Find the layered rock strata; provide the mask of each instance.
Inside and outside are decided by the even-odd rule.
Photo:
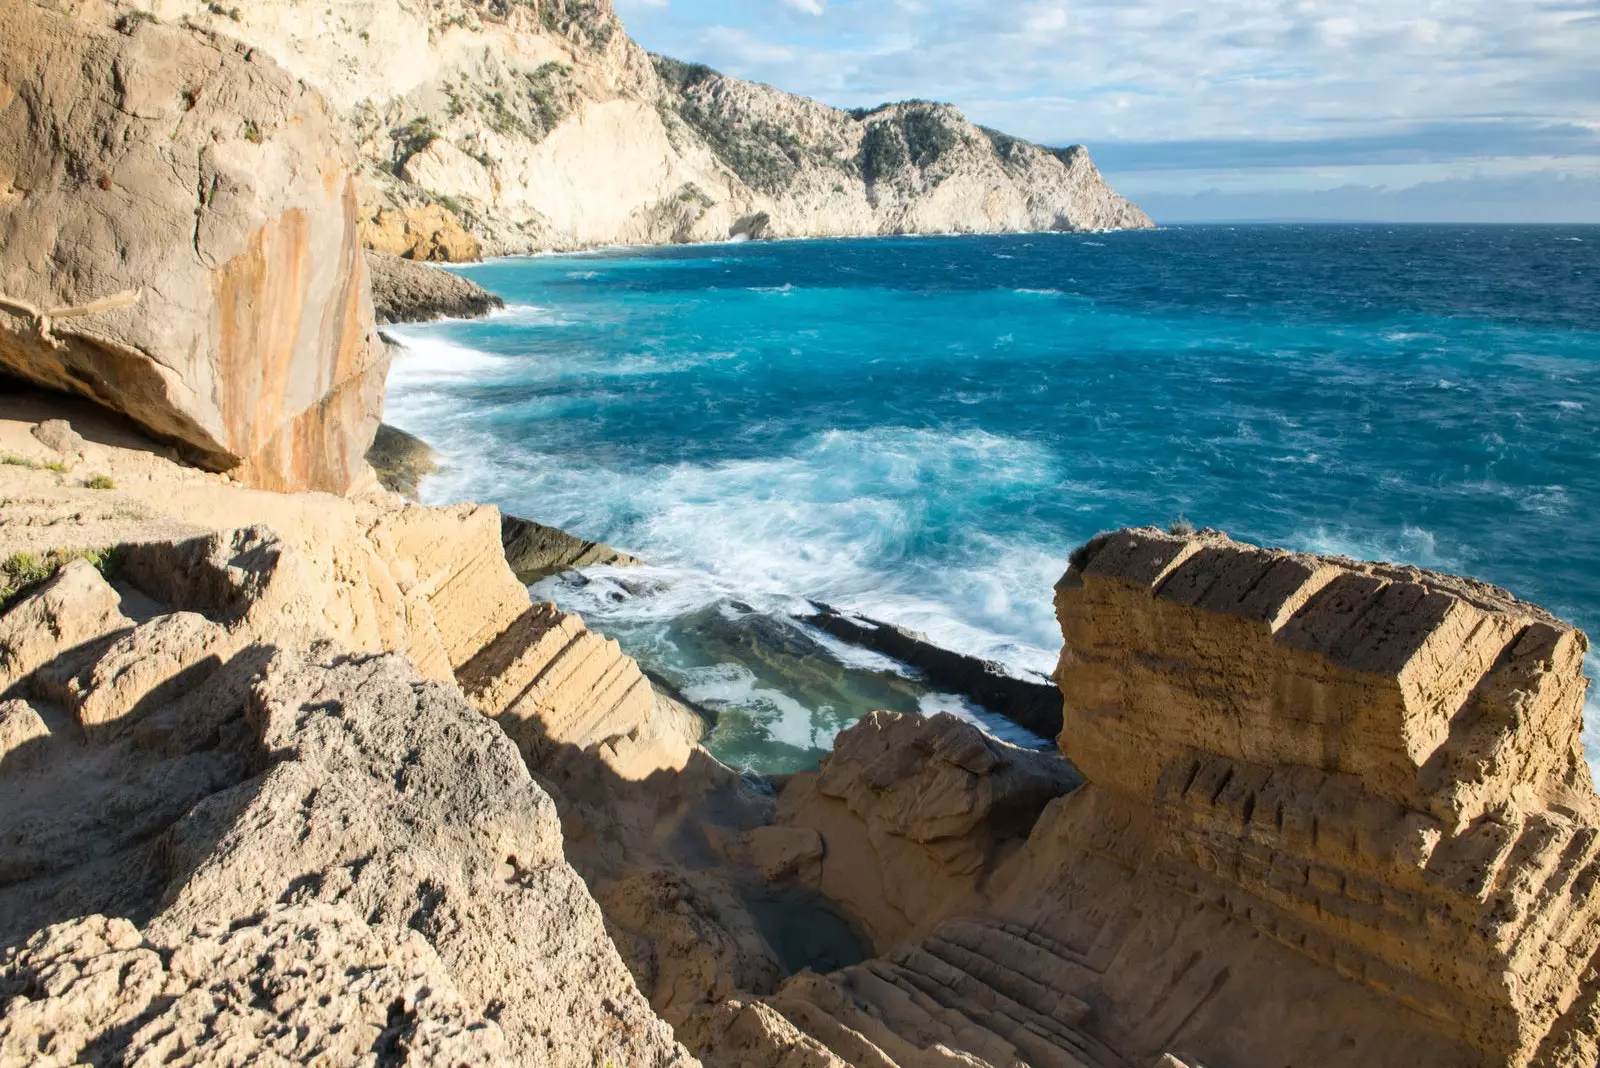
[[[0,369],[53,389],[76,393],[124,414],[195,463],[269,489],[346,491],[364,476],[363,458],[381,410],[386,358],[375,332],[357,224],[358,194],[349,150],[323,99],[260,52],[203,31],[172,28],[128,15],[117,32],[48,11],[31,0],[3,0],[0,11],[0,266]]]
[[[383,495],[358,499],[262,494],[95,440],[110,435],[81,418],[84,446],[73,462],[110,473],[119,489],[80,489],[74,468],[9,465],[0,470],[0,554],[52,552],[99,543],[110,551],[68,561],[0,615],[0,803],[9,829],[0,854],[0,1041],[5,1058],[44,1055],[63,1064],[125,1051],[206,1061],[260,1055],[378,1062],[693,1065],[637,990],[582,879],[566,862],[556,810],[507,733],[464,699],[462,685],[519,694],[528,678],[546,682],[548,727],[588,774],[640,774],[685,759],[690,743],[650,717],[658,706],[635,665],[572,618],[532,604],[500,555],[498,514],[487,508],[424,509]],[[263,527],[207,532],[208,520],[269,514],[287,537]],[[0,446],[43,450],[27,424],[0,421]],[[540,646],[525,624],[536,617],[566,639]],[[484,665],[502,655],[516,676],[495,680]],[[188,517],[196,534],[173,538],[174,512]]]
[[[501,538],[506,559],[519,578],[528,583],[534,583],[547,576],[572,569],[595,566],[634,567],[642,564],[639,559],[602,543],[579,538],[559,529],[507,514],[502,517]]]
[[[1056,593],[1065,646],[1057,675],[1065,701],[1061,748],[1089,782],[1043,805],[1025,842],[994,861],[976,862],[970,842],[925,834],[949,807],[962,814],[952,827],[982,827],[983,788],[958,791],[934,754],[963,748],[961,726],[871,719],[845,733],[820,777],[780,800],[780,823],[820,832],[824,886],[830,863],[850,875],[859,912],[895,916],[905,940],[877,959],[825,975],[799,974],[768,999],[727,1004],[682,1029],[708,1063],[923,1064],[1439,1066],[1579,1068],[1597,1053],[1600,807],[1579,749],[1585,636],[1495,587],[1417,570],[1258,549],[1210,532],[1185,537],[1137,529],[1105,536],[1080,549]],[[901,886],[939,890],[911,900],[950,903],[920,921],[882,908]],[[833,803],[817,810],[823,779]]]

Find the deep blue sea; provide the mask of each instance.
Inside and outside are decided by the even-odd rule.
[[[850,649],[791,619],[812,598],[912,627],[953,648],[1048,672],[1059,646],[1050,594],[1072,548],[1104,528],[1186,520],[1252,541],[1464,572],[1504,586],[1595,632],[1600,631],[1600,227],[1251,226],[1174,228],[1138,233],[746,243],[495,261],[462,272],[506,298],[508,309],[486,320],[397,328],[407,347],[391,375],[388,420],[429,440],[447,465],[422,490],[427,502],[475,499],[633,551],[653,566],[548,579],[536,591],[585,617],[719,719],[709,744],[724,759],[765,772],[810,766],[839,730],[871,707],[954,709],[1007,734],[1006,725],[874,655]]]

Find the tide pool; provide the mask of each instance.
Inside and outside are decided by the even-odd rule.
[[[496,261],[463,269],[510,305],[487,320],[394,328],[407,348],[391,374],[387,420],[432,442],[446,467],[422,488],[428,503],[475,499],[630,550],[653,566],[548,579],[536,591],[582,616],[719,718],[709,746],[726,761],[768,773],[812,765],[837,731],[871,708],[952,709],[1021,742],[1027,736],[871,654],[848,648],[791,619],[811,598],[922,630],[941,645],[1045,672],[1060,648],[1049,599],[1072,548],[1104,528],[1185,520],[1254,542],[1460,571],[1503,586],[1594,632],[1600,619],[1600,227],[1185,227],[1145,233],[747,243]]]

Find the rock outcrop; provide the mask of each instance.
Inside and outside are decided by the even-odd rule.
[[[0,808],[7,812],[0,876],[0,1051],[64,1063],[126,1050],[199,1063],[257,1055],[379,1062],[694,1065],[638,992],[581,877],[566,862],[557,811],[506,732],[464,699],[461,682],[494,687],[484,668],[487,651],[552,684],[551,725],[576,708],[584,732],[564,735],[586,768],[642,776],[658,743],[683,759],[689,744],[652,720],[649,688],[630,659],[548,606],[533,606],[500,555],[498,514],[487,508],[424,509],[382,495],[354,500],[245,490],[160,459],[98,444],[103,432],[79,420],[86,459],[129,489],[79,490],[70,473],[8,464],[0,473],[0,552],[50,550],[115,535],[97,559],[72,559],[0,615]],[[169,538],[174,511],[197,521],[269,515],[286,536],[260,526]],[[567,643],[518,649],[519,621],[534,614],[562,631]],[[0,420],[0,445],[42,449],[25,425]]]
[[[1015,672],[1000,664],[942,648],[920,633],[898,625],[842,611],[826,604],[810,602],[813,613],[793,617],[846,642],[881,653],[917,669],[930,683],[965,697],[1046,739],[1055,737],[1062,728],[1059,690],[1043,675]]]
[[[0,11],[0,269],[0,369],[47,387],[83,395],[126,415],[197,464],[272,489],[346,491],[364,476],[363,456],[377,423],[387,362],[375,332],[357,225],[359,194],[338,121],[321,98],[262,53],[203,31],[165,27],[129,14],[118,32],[48,11],[30,0],[3,0]]]
[[[642,565],[640,560],[602,543],[581,539],[562,530],[507,514],[502,517],[501,537],[507,561],[521,580],[530,584],[550,575],[573,569],[594,566],[632,567]]]
[[[422,478],[439,470],[433,449],[419,438],[387,424],[380,424],[367,457],[379,482],[384,488],[416,501]]]
[[[646,53],[626,35],[608,0],[546,0],[508,5],[446,0],[421,8],[386,0],[343,0],[331,6],[298,2],[233,8],[194,0],[149,0],[162,19],[187,18],[267,52],[328,97],[351,131],[366,163],[366,238],[374,248],[419,260],[463,260],[485,255],[625,244],[815,236],[1148,227],[1150,219],[1109,188],[1081,148],[1046,149],[975,126],[953,107],[916,101],[853,113]]]
[[[366,256],[375,313],[379,324],[431,321],[441,318],[477,318],[504,306],[504,301],[470,280],[443,270],[429,267],[385,253],[369,250]]]
[[[867,1065],[1264,1066],[1275,1065],[1577,1068],[1595,1063],[1600,996],[1600,807],[1577,745],[1583,695],[1584,635],[1499,589],[1429,572],[1258,549],[1210,532],[1185,537],[1135,529],[1101,537],[1078,551],[1056,594],[1066,644],[1058,671],[1065,712],[1060,746],[1089,782],[1045,804],[1024,845],[980,864],[965,833],[986,793],[959,789],[936,755],[968,748],[955,722],[870,719],[846,732],[821,776],[780,801],[780,823],[820,831],[825,888],[830,864],[893,897],[950,902],[877,959],[824,975],[797,974],[774,995],[701,1013],[684,1029],[707,1063]],[[916,833],[948,809],[961,813],[950,839]],[[831,776],[832,807],[817,810],[818,787]],[[1020,811],[1037,813],[1041,791]]]

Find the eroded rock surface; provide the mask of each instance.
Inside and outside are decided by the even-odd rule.
[[[274,490],[348,490],[364,473],[363,459],[381,408],[386,361],[375,332],[357,225],[358,198],[348,149],[323,99],[260,52],[201,31],[174,28],[129,15],[120,32],[56,14],[29,0],[3,0],[0,11],[0,266],[0,368],[42,385],[84,396],[124,414],[198,464]]]
[[[1065,699],[1061,747],[1089,782],[1045,805],[1026,842],[992,866],[975,865],[962,838],[946,849],[883,849],[907,802],[939,777],[927,755],[957,728],[931,720],[906,726],[868,720],[844,735],[822,776],[848,804],[816,815],[806,790],[779,803],[782,823],[821,829],[827,864],[848,866],[859,884],[965,888],[964,907],[872,960],[825,975],[796,975],[758,1009],[746,1002],[699,1014],[686,1029],[708,1063],[801,1063],[865,1065],[1268,1066],[1278,1065],[1579,1068],[1595,1061],[1600,939],[1600,809],[1580,749],[1583,634],[1494,587],[1424,571],[1257,549],[1210,532],[1184,537],[1136,529],[1105,536],[1080,549],[1056,596],[1066,643],[1057,676]],[[871,760],[841,760],[870,739]]]
[[[564,857],[556,810],[505,733],[466,703],[454,682],[426,680],[399,655],[350,656],[321,636],[295,552],[264,531],[244,531],[180,543],[125,544],[116,551],[122,591],[80,561],[10,610],[0,621],[46,619],[69,588],[92,610],[77,630],[57,629],[58,655],[13,681],[0,708],[12,744],[0,763],[0,804],[8,818],[0,850],[0,943],[14,947],[0,966],[0,1048],[42,1052],[60,1063],[122,1049],[195,1063],[270,1055],[349,1062],[693,1065],[643,999],[605,932],[600,910]],[[132,625],[116,613],[138,593],[146,620]],[[52,653],[34,641],[27,663]]]

